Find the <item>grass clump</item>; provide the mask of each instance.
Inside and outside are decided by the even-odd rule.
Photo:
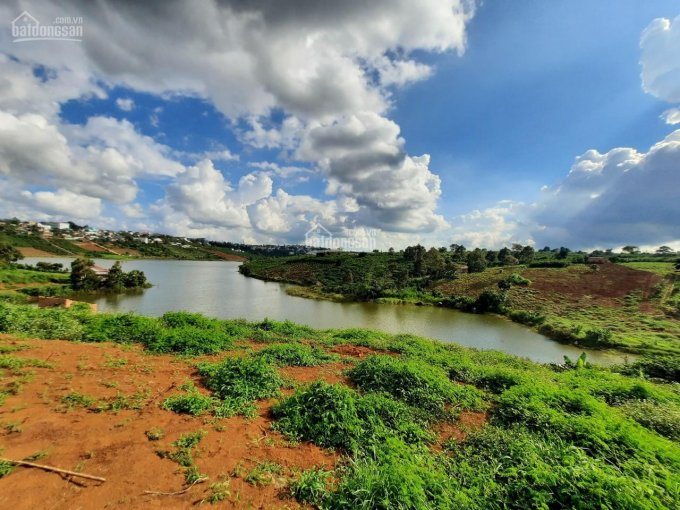
[[[351,380],[364,392],[385,392],[400,401],[420,409],[431,416],[433,420],[444,418],[448,413],[448,407],[459,409],[482,409],[482,393],[473,387],[452,383],[442,369],[420,360],[404,360],[389,356],[371,356],[358,363],[348,374]]]
[[[332,355],[317,347],[313,347],[306,344],[294,343],[288,343],[286,344],[275,344],[267,347],[256,353],[255,357],[262,358],[273,364],[280,366],[303,366],[308,367],[315,366],[331,362],[337,360],[337,356]]]
[[[268,486],[275,482],[284,472],[283,466],[274,462],[259,462],[244,478],[245,482],[255,486],[262,487]]]
[[[279,389],[284,383],[275,368],[264,359],[260,358],[228,358],[218,364],[204,364],[199,367],[199,371],[203,377],[205,386],[212,391],[215,396],[223,401],[223,409],[237,408],[260,399],[269,398],[279,394]]]
[[[22,358],[6,354],[2,354],[0,357],[0,369],[8,369],[15,370],[27,367],[48,368],[53,368],[54,365],[43,360],[28,358]]]
[[[289,490],[292,496],[296,498],[300,502],[321,507],[329,494],[328,486],[332,471],[326,470],[322,468],[314,468],[301,472],[298,478],[289,484]]]
[[[157,454],[162,458],[167,458],[177,463],[184,469],[185,483],[190,484],[196,483],[201,480],[208,479],[205,475],[200,474],[194,460],[194,449],[205,436],[207,432],[200,430],[195,432],[183,434],[175,441],[171,445],[175,447],[175,451],[158,450]]]
[[[162,408],[171,411],[181,414],[189,414],[195,416],[201,415],[212,410],[215,405],[215,400],[211,397],[200,393],[191,381],[187,382],[181,388],[185,392],[182,394],[172,395],[162,403]]]
[[[585,450],[574,446],[562,438],[551,434],[532,433],[520,428],[488,427],[471,435],[465,443],[452,443],[446,469],[448,473],[454,508],[482,510],[541,508],[573,508],[648,509],[670,508],[671,500],[663,487],[631,473],[627,475],[606,461],[589,457]]]
[[[274,406],[272,413],[279,420],[274,424],[275,428],[296,440],[309,440],[320,446],[341,448],[348,451],[356,451],[370,448],[372,444],[379,443],[389,436],[397,436],[414,443],[430,441],[431,437],[416,418],[418,411],[383,394],[373,394],[361,396],[346,386],[328,384],[321,381],[317,381]]]

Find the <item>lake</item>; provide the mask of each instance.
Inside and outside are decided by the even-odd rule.
[[[605,364],[623,361],[623,356],[617,352],[588,350],[555,342],[525,327],[497,316],[470,314],[451,309],[425,306],[376,304],[372,303],[340,303],[294,297],[287,294],[285,284],[263,281],[241,275],[238,271],[239,262],[152,260],[122,261],[124,271],[135,269],[143,270],[154,287],[138,293],[118,295],[88,296],[85,300],[96,303],[100,311],[123,312],[132,311],[147,316],[159,316],[168,311],[186,310],[224,319],[242,318],[257,321],[267,318],[279,321],[288,320],[320,329],[333,328],[369,328],[394,333],[409,333],[477,348],[498,350],[540,362],[562,362],[564,354],[575,359],[585,350],[590,361]],[[69,267],[72,258],[26,258],[21,262],[33,264],[39,261],[60,262]],[[115,261],[96,258],[96,264],[109,268]]]

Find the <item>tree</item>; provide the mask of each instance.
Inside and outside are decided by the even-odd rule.
[[[471,273],[482,272],[487,268],[487,264],[484,251],[478,248],[475,249],[467,254],[467,258],[468,272]]]
[[[8,264],[24,258],[21,252],[14,247],[8,244],[4,243],[0,243],[0,264]]]
[[[434,247],[427,251],[423,257],[423,266],[424,272],[433,276],[434,277],[439,277],[443,274],[445,267],[445,260],[441,252]]]
[[[109,270],[104,280],[103,285],[108,289],[120,291],[125,287],[125,278],[126,276],[122,269],[121,263],[117,260]]]
[[[656,251],[657,254],[664,255],[671,254],[673,253],[673,249],[668,246],[667,246],[663,245],[665,246],[660,246]]]
[[[148,283],[144,272],[137,270],[132,270],[124,274],[124,286],[127,288],[142,288],[150,286]]]
[[[634,245],[627,245],[622,248],[623,253],[624,252],[630,254],[635,254],[640,252],[639,247]]]
[[[464,245],[460,245],[455,243],[450,245],[450,249],[452,254],[452,259],[458,262],[462,262],[466,260],[467,251]]]
[[[94,262],[88,258],[78,258],[71,263],[71,269],[70,280],[72,288],[76,290],[95,290],[100,287],[101,281],[92,268],[94,266]]]
[[[564,247],[560,247],[558,252],[556,256],[559,259],[566,259],[571,251],[569,248]]]
[[[533,260],[535,255],[535,251],[533,247],[527,245],[522,248],[515,256],[518,260],[520,264],[530,264]]]
[[[505,247],[498,251],[498,259],[500,264],[504,266],[513,265],[518,264],[518,260],[512,254],[511,250]]]

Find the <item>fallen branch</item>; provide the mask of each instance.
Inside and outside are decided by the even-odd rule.
[[[48,471],[55,472],[72,476],[78,477],[104,482],[107,480],[104,478],[77,472],[54,467],[25,461],[8,459],[6,458],[0,458],[0,462],[5,462],[21,466],[30,467],[36,468]]]
[[[172,496],[179,495],[183,494],[187,492],[195,485],[203,482],[207,480],[207,476],[202,478],[199,478],[195,481],[185,488],[181,490],[173,492],[146,491],[143,493],[149,495]]]

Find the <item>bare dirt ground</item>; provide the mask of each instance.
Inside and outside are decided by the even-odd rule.
[[[300,508],[297,503],[285,495],[285,480],[296,471],[317,466],[333,467],[337,456],[308,443],[291,444],[277,432],[270,430],[269,411],[275,400],[261,401],[256,419],[238,417],[216,420],[211,417],[194,417],[181,415],[161,409],[159,404],[187,379],[197,379],[192,362],[169,356],[152,356],[136,348],[124,348],[111,344],[84,344],[62,341],[18,340],[31,348],[11,354],[15,357],[39,359],[53,364],[53,368],[29,368],[34,375],[21,388],[17,395],[9,396],[0,410],[0,445],[3,457],[19,460],[43,451],[47,456],[35,462],[107,478],[105,483],[68,477],[31,468],[18,467],[11,474],[0,479],[0,508],[24,509],[159,508],[190,508],[211,494],[210,483],[227,480],[229,495],[219,508]],[[209,482],[193,486],[187,493],[172,496],[150,495],[144,491],[175,492],[184,488],[184,477],[176,462],[158,457],[157,450],[173,450],[170,444],[182,434],[199,430],[207,431],[195,455],[199,471],[209,476]],[[81,408],[66,409],[61,398],[74,392],[104,401],[120,396],[142,395],[142,409],[95,412]],[[345,364],[335,364],[322,367],[282,369],[282,374],[301,382],[323,379],[336,383]],[[277,462],[285,471],[265,486],[253,486],[242,478],[261,462]],[[154,428],[162,429],[165,435],[160,441],[150,441],[144,433]],[[12,339],[4,336],[2,343],[12,343]]]
[[[211,250],[210,253],[224,260],[242,262],[246,260],[246,259],[247,258],[236,255],[230,254],[216,250]]]
[[[41,250],[36,248],[28,247],[19,247],[17,248],[24,257],[58,257],[59,255]]]
[[[532,289],[551,295],[557,295],[571,299],[589,295],[595,301],[613,305],[615,300],[622,298],[636,291],[641,292],[643,299],[649,299],[653,293],[655,286],[661,282],[662,278],[658,275],[650,272],[642,271],[616,264],[603,264],[598,266],[598,270],[594,271],[587,266],[577,267],[567,271],[547,271],[539,269],[527,269],[522,272],[524,276],[532,281]]]

